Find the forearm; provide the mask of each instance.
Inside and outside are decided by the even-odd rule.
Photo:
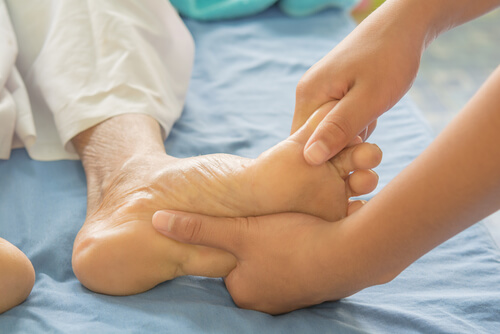
[[[368,18],[366,23],[370,25],[373,24],[380,26],[389,26],[393,28],[392,33],[404,34],[408,39],[415,39],[422,45],[422,50],[438,36],[442,33],[452,28],[469,21],[486,13],[492,10],[500,5],[500,0],[480,0],[476,1],[468,0],[388,0],[372,14]]]
[[[432,34],[429,37],[433,39],[438,35],[446,31],[476,18],[500,6],[500,0],[495,0],[428,0],[419,2],[427,2],[427,7],[431,10],[430,15],[432,22],[431,31],[428,31]],[[411,0],[411,2],[418,3],[418,0]]]
[[[348,287],[351,291],[343,290],[344,296],[334,295],[334,298],[341,298],[367,286],[388,281],[392,279],[409,265],[431,249],[500,208],[500,150],[498,145],[500,139],[500,96],[497,91],[500,86],[500,66],[486,83],[451,124],[417,159],[392,181],[361,210],[344,221],[341,226],[341,232],[344,236],[347,258],[353,261],[346,261],[345,277],[360,279]],[[338,240],[339,229],[332,230],[331,239]],[[331,258],[335,258],[339,255],[324,253]],[[335,295],[336,287],[331,288]]]

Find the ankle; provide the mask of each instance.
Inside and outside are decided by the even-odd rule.
[[[119,164],[124,160],[138,153],[152,154],[165,153],[159,124],[152,118],[148,116],[139,114],[125,114],[108,119],[82,132],[73,138],[72,141],[84,165],[90,161],[101,160],[105,161],[105,165]]]
[[[89,200],[96,195],[101,193],[103,185],[126,164],[142,157],[166,157],[159,124],[149,116],[137,114],[126,114],[111,118],[93,127],[82,132],[71,140],[81,159],[87,179]]]

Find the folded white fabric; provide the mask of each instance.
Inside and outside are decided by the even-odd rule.
[[[5,3],[1,0],[0,3],[0,159],[9,159],[16,122],[16,111],[14,99],[7,89],[6,85],[13,69],[17,53],[17,46],[15,36],[10,22]]]
[[[15,107],[15,113],[16,117],[15,130],[12,144],[13,148],[26,147],[29,149],[36,141],[36,131],[31,107],[26,88],[16,66],[14,66],[5,86],[6,87],[6,91],[10,93]]]
[[[34,2],[30,0],[7,0],[7,7],[17,41],[18,53],[16,63],[20,77],[12,64],[6,64],[2,53],[1,75],[14,73],[11,86],[16,92],[6,90],[7,86],[3,85],[1,110],[11,110],[5,113],[6,122],[0,119],[1,152],[5,151],[4,136],[8,138],[8,131],[12,132],[12,110],[15,110],[17,136],[32,158],[39,160],[78,159],[70,141],[77,134],[111,117],[127,113],[149,114],[159,122],[166,136],[181,113],[189,81],[194,54],[194,47],[192,37],[174,9],[168,1],[148,0],[67,0],[63,1],[45,0]],[[31,104],[21,99],[25,83]],[[3,33],[0,37],[0,43],[9,43]],[[10,51],[15,57],[16,49]]]
[[[16,119],[15,110],[15,106],[12,98],[10,94],[5,88],[0,91],[0,159],[7,159],[10,157],[10,153],[12,145],[12,141],[14,134],[15,123]]]

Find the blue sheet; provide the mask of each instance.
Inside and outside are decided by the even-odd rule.
[[[0,333],[311,333],[482,333],[500,333],[500,252],[482,223],[475,225],[424,256],[389,284],[370,288],[348,298],[277,316],[239,309],[234,305],[221,280],[196,277],[182,277],[163,284],[143,294],[124,297],[105,296],[91,292],[80,285],[71,271],[71,255],[73,240],[85,218],[86,202],[85,175],[78,161],[40,162],[30,160],[24,150],[14,150],[10,161],[0,161],[0,235],[21,248],[33,262],[37,275],[33,292],[26,302],[0,316]],[[333,10],[304,18],[289,18],[274,7],[260,15],[235,21],[204,23],[185,20],[197,43],[195,67],[184,113],[165,144],[168,152],[176,157],[222,152],[254,157],[287,136],[293,114],[295,85],[305,70],[318,60],[354,27],[346,14]],[[388,182],[430,143],[432,136],[419,112],[407,97],[382,118],[372,138],[386,153],[379,169],[381,187]]]

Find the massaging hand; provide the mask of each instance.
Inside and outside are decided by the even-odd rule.
[[[186,213],[161,211],[154,215],[153,224],[158,231],[170,238],[183,242],[220,248],[233,254],[237,259],[237,265],[225,279],[226,286],[236,304],[241,307],[276,314],[287,312],[326,301],[340,299],[356,292],[361,289],[353,279],[345,279],[349,274],[349,269],[354,267],[353,260],[345,261],[350,248],[342,238],[342,226],[340,222],[332,223],[313,216],[296,213],[287,213],[249,218],[218,218]],[[334,286],[335,293],[331,295],[324,295],[329,286]],[[328,255],[324,252],[328,248]]]
[[[419,66],[420,56],[424,46],[419,28],[405,29],[405,22],[399,22],[397,16],[391,17],[386,14],[381,18],[377,11],[364,21],[344,40],[323,58],[306,72],[297,86],[295,112],[292,127],[292,133],[301,127],[313,112],[322,105],[331,101],[339,101],[322,122],[308,141],[304,151],[304,155],[309,164],[315,165],[326,162],[359,135],[364,141],[374,129],[376,119],[395,104],[409,89],[416,75]]]

